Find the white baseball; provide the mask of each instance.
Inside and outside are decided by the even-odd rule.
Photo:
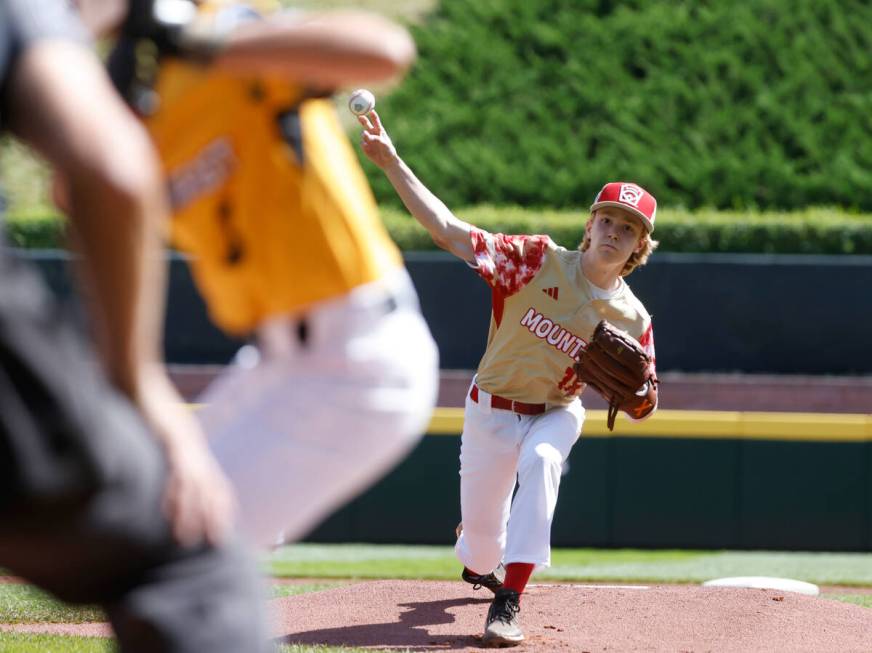
[[[351,112],[358,116],[367,114],[375,108],[375,97],[368,89],[358,89],[351,94],[348,105]]]

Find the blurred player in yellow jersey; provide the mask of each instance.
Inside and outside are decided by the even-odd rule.
[[[142,115],[161,155],[173,203],[172,242],[190,255],[193,274],[214,321],[228,333],[254,339],[204,394],[201,415],[215,454],[238,491],[243,527],[263,546],[300,537],[333,510],[375,481],[411,450],[426,427],[437,395],[438,352],[419,310],[417,298],[398,251],[380,221],[372,194],[333,108],[332,93],[339,87],[385,81],[401,74],[415,57],[414,44],[405,30],[384,18],[356,11],[259,13],[261,8],[236,2],[133,1],[128,12],[111,11],[106,0],[79,0],[83,16],[95,31],[104,33],[121,22],[121,34],[110,60],[110,72],[134,109]]]

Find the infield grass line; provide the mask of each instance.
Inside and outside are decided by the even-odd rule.
[[[271,586],[270,598],[282,598],[290,596],[336,588],[346,584],[340,580],[333,582],[325,582],[298,584],[275,584]]]
[[[113,639],[99,637],[83,637],[21,633],[0,632],[0,653],[113,653],[118,650]]]
[[[95,606],[74,606],[60,602],[36,587],[24,584],[0,584],[0,623],[8,624],[23,623],[80,623],[105,621],[105,616],[102,610]]]
[[[823,598],[857,605],[868,608],[872,608],[872,594],[852,594],[848,593],[844,594],[841,593],[837,594],[824,593],[820,595]]]
[[[535,574],[536,581],[559,581],[641,583],[699,583],[711,579],[732,576],[771,576],[797,579],[821,585],[872,587],[872,553],[823,553],[801,552],[598,549],[553,549],[552,566]],[[459,578],[460,568],[451,546],[413,546],[346,544],[297,544],[276,550],[265,561],[265,572],[277,577],[374,579],[379,578],[453,580]]]
[[[107,621],[100,607],[71,605],[61,602],[34,586],[17,584],[0,584],[0,623],[5,624],[38,623],[62,623],[75,624]],[[269,598],[279,598],[329,589],[343,585],[341,580],[293,584],[275,584],[270,587]]]
[[[114,640],[109,638],[84,637],[0,632],[0,653],[114,653],[118,650]],[[276,649],[278,653],[379,653],[378,650],[371,649],[308,645],[293,645],[283,644]],[[395,649],[391,649],[391,653],[404,653]]]

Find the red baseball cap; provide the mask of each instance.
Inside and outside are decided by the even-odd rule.
[[[591,213],[603,207],[616,207],[629,212],[639,218],[649,234],[653,231],[656,214],[657,202],[653,195],[636,184],[627,182],[609,182],[601,189],[590,208]]]

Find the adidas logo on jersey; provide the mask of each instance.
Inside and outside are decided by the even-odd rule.
[[[545,288],[541,290],[550,297],[556,300],[558,299],[559,287],[552,287],[550,288]]]

